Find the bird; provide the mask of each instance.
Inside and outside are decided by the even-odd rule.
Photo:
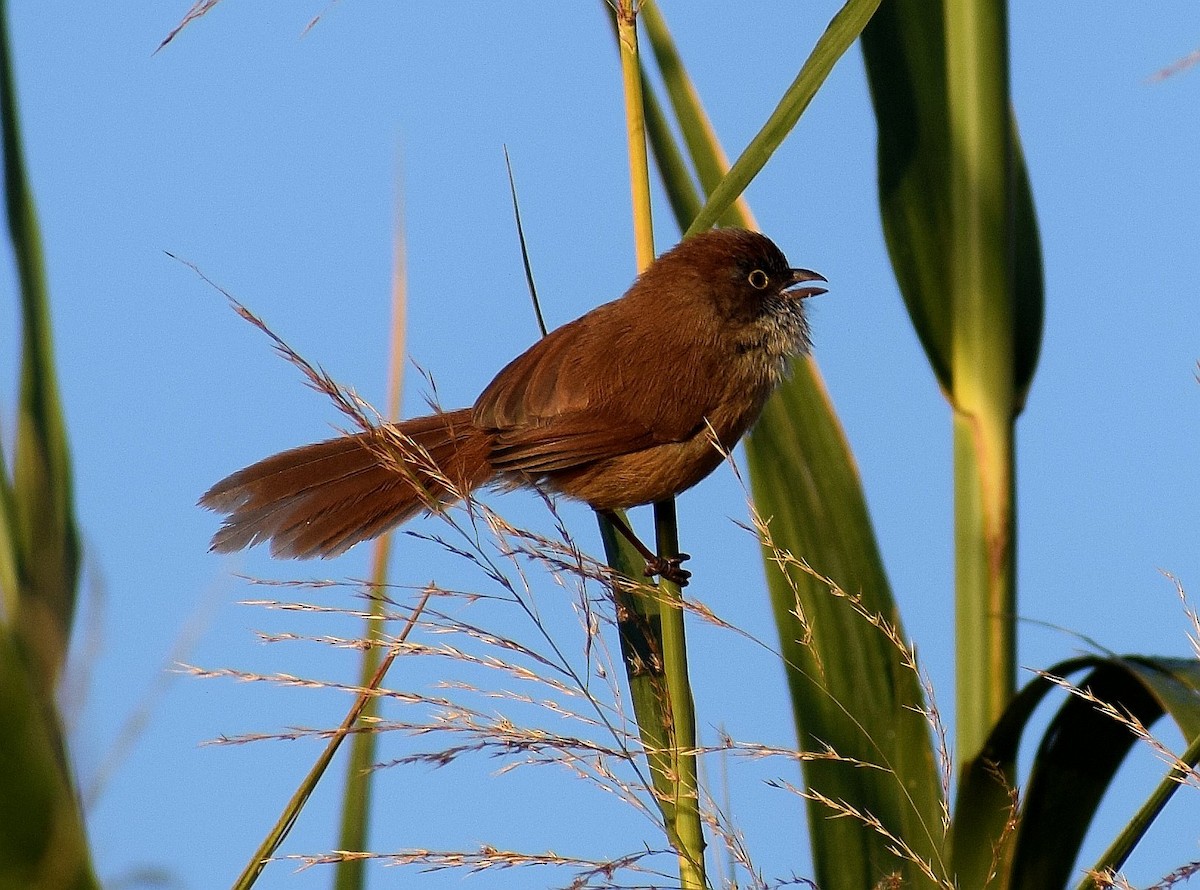
[[[786,375],[789,359],[812,348],[804,301],[827,290],[810,282],[828,280],[812,270],[791,267],[782,251],[762,233],[732,227],[711,229],[687,238],[652,262],[621,296],[548,333],[503,368],[470,407],[446,410],[287,450],[237,471],[209,488],[198,504],[225,516],[210,549],[224,554],[269,541],[271,555],[283,558],[333,557],[420,514],[444,510],[482,486],[537,487],[585,503],[612,520],[647,559],[646,573],[685,584],[690,574],[679,565],[686,556],[662,560],[641,543],[615,511],[672,498],[710,474],[758,418],[767,400]]]

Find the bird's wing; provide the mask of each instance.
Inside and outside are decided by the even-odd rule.
[[[684,441],[703,426],[706,406],[701,400],[678,397],[712,370],[688,359],[682,378],[665,387],[661,380],[663,350],[685,350],[689,341],[684,333],[663,324],[633,329],[613,302],[550,333],[503,369],[475,402],[474,423],[494,431],[496,443],[492,457],[497,469],[537,474],[556,471],[664,443]]]

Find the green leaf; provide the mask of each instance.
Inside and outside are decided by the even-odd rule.
[[[644,96],[647,136],[661,181],[668,184],[666,190],[668,200],[681,231],[686,228],[686,224],[698,214],[702,206],[700,198],[692,182],[685,158],[676,143],[660,104],[651,86],[646,80],[643,69]],[[669,184],[678,183],[674,188]]]
[[[1072,694],[1057,713],[1039,747],[1026,790],[1009,886],[1015,888],[1058,888],[1066,886],[1089,825],[1115,773],[1137,739],[1128,726],[1098,709],[1096,703]],[[1191,740],[1200,732],[1200,663],[1166,659],[1129,658],[1100,661],[1078,685],[1100,701],[1112,705],[1133,720],[1147,727],[1169,711]]]
[[[883,229],[892,264],[915,329],[944,393],[952,392],[952,328],[954,317],[948,258],[953,242],[950,215],[949,180],[945,173],[949,149],[943,4],[921,0],[890,0],[882,5],[862,34],[862,47],[878,128],[878,181]],[[1040,350],[1044,308],[1041,253],[1029,179],[1014,121],[1011,128],[1015,249],[1014,260],[1015,379],[1021,405],[1033,378]]]
[[[8,35],[7,5],[0,2],[0,98],[7,219],[20,283],[22,316],[22,351],[12,480],[5,461],[0,457],[0,584],[4,585],[0,632],[0,758],[6,776],[0,783],[0,887],[43,888],[96,888],[56,701],[57,684],[66,658],[75,603],[79,558],[65,426],[58,396],[43,256],[35,209],[24,166]]]
[[[1029,390],[1040,346],[1043,305],[1040,251],[1030,190],[1009,103],[1006,6],[1004,0],[957,0],[940,4],[916,0],[890,0],[863,33],[864,54],[879,128],[878,159],[881,210],[889,251],[913,323],[954,414],[958,751],[974,757],[1015,690],[1014,454],[1013,425]]]
[[[733,165],[712,190],[705,207],[689,226],[687,235],[713,227],[742,193],[790,133],[835,64],[858,37],[880,4],[880,0],[848,0],[831,21],[793,81],[766,122]],[[710,165],[707,160],[696,164],[698,169],[703,170]],[[712,139],[701,139],[698,144],[711,143]],[[664,71],[664,77],[674,72]]]
[[[950,837],[950,853],[954,872],[963,886],[983,888],[997,885],[993,880],[1000,871],[1006,875],[1010,867],[1015,811],[1015,787],[1011,778],[1015,775],[1018,751],[1025,727],[1033,712],[1055,686],[1045,677],[1037,677],[1016,695],[992,730],[982,751],[962,766]],[[1064,676],[1090,666],[1092,658],[1081,658],[1055,666],[1057,671]]]
[[[1084,697],[1070,695],[1052,720],[1036,754],[1018,822],[1013,823],[1012,791],[1005,776],[1013,775],[1021,737],[1034,710],[1057,685],[1052,679],[1090,671],[1077,686],[1148,727],[1166,712],[1174,718],[1189,739],[1200,738],[1200,663],[1173,659],[1125,658],[1091,656],[1064,661],[1032,681],[1015,697],[992,732],[982,753],[965,766],[952,828],[952,860],[961,886],[1039,890],[1066,886],[1087,831],[1108,786],[1136,739],[1128,727]],[[1139,823],[1140,831],[1126,840],[1126,854],[1165,803],[1165,796]],[[1168,793],[1179,785],[1171,781],[1165,788]]]
[[[23,159],[7,27],[7,6],[2,6],[3,26],[0,30],[0,81],[7,218],[20,280],[22,309],[22,358],[12,493],[6,492],[4,516],[9,521],[0,540],[6,539],[11,551],[2,558],[5,582],[15,577],[19,590],[16,597],[6,590],[6,604],[16,603],[17,611],[4,617],[20,630],[35,678],[47,698],[52,696],[67,653],[78,580],[79,548],[74,518],[71,473],[64,421],[58,394],[49,313],[49,302],[40,235]]]
[[[793,379],[772,399],[746,444],[755,503],[769,523],[773,545],[805,560],[818,573],[836,582],[837,591],[790,560],[784,573],[774,566],[767,575],[803,751],[821,751],[826,745],[848,762],[815,761],[804,765],[807,786],[832,800],[845,802],[878,818],[888,833],[902,840],[939,878],[949,874],[942,852],[941,797],[920,680],[908,664],[902,646],[903,632],[875,542],[859,480],[842,431],[828,406],[825,392],[809,362],[797,362]],[[826,890],[872,887],[890,874],[899,873],[905,888],[934,885],[910,856],[896,856],[892,841],[855,818],[841,818],[825,803],[809,802],[809,820],[819,885]],[[890,634],[874,626],[866,616],[878,616]],[[779,554],[768,546],[763,553],[771,565]]]

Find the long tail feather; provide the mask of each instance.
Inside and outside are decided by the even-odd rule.
[[[489,461],[490,435],[472,424],[470,408],[423,417],[353,435],[292,449],[265,459],[218,482],[200,499],[200,506],[228,515],[210,544],[214,551],[231,552],[269,540],[272,556],[300,558],[336,556],[358,542],[372,538],[425,510],[437,510],[452,504],[492,479],[494,472]]]

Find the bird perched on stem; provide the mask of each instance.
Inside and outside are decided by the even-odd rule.
[[[685,583],[688,575],[676,562],[655,558],[613,511],[666,499],[691,487],[712,472],[753,423],[785,373],[788,357],[808,352],[810,341],[803,301],[826,290],[807,283],[826,280],[816,272],[790,267],[783,253],[763,234],[725,227],[691,236],[653,262],[622,296],[549,333],[500,371],[471,407],[432,414],[285,451],[232,474],[205,493],[199,504],[227,516],[211,542],[214,551],[229,552],[267,541],[274,557],[332,557],[423,512],[443,509],[483,485],[540,486],[586,503],[608,516],[648,559],[647,572]]]

